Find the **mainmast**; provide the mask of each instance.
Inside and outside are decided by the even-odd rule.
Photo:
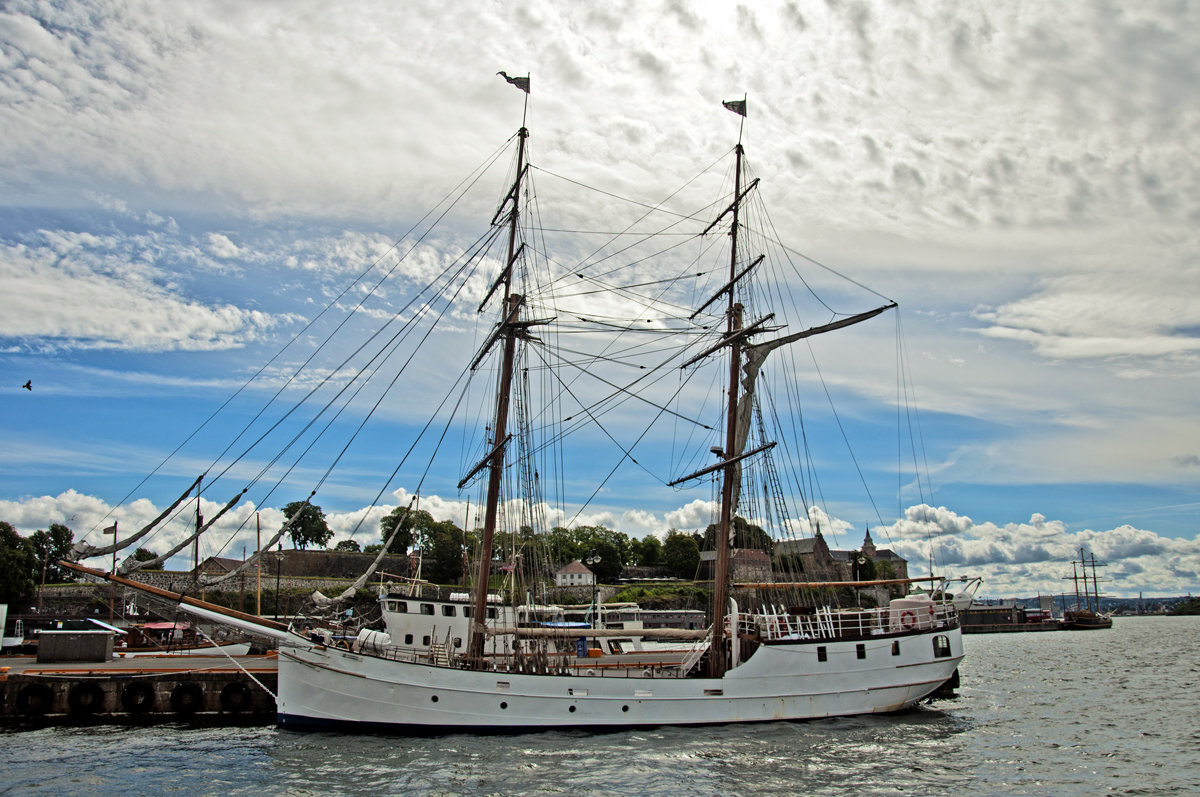
[[[523,125],[518,132],[519,139],[516,178],[505,202],[511,199],[513,205],[508,218],[509,236],[505,266],[500,278],[503,285],[503,300],[498,330],[504,341],[501,368],[498,380],[496,412],[492,438],[493,447],[485,462],[489,472],[479,569],[475,586],[474,605],[467,656],[474,666],[482,666],[488,589],[502,478],[508,434],[507,427],[517,338],[522,327],[518,320],[524,297],[511,291],[513,262],[517,252],[516,246],[526,143],[528,131]]]

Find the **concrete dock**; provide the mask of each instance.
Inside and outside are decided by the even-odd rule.
[[[106,662],[39,663],[34,656],[0,656],[0,722],[11,724],[63,721],[107,722],[197,720],[242,724],[274,722],[277,684],[276,655],[272,654],[235,656],[161,655],[118,657]]]

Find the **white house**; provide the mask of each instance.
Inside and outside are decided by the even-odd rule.
[[[595,574],[579,560],[574,560],[555,573],[555,580],[556,586],[592,586],[595,582]]]

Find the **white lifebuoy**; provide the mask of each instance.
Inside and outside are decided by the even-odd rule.
[[[912,629],[915,625],[916,621],[915,614],[910,610],[905,610],[900,613],[899,620],[901,627],[906,630]]]

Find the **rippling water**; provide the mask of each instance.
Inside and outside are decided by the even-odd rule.
[[[516,736],[415,738],[298,733],[266,728],[198,728],[185,726],[57,728],[0,733],[0,794],[47,794],[412,795],[908,795],[1135,795],[1200,794],[1200,618],[1119,618],[1111,631],[968,636],[959,698],[896,715],[807,722],[590,734],[554,732]]]

